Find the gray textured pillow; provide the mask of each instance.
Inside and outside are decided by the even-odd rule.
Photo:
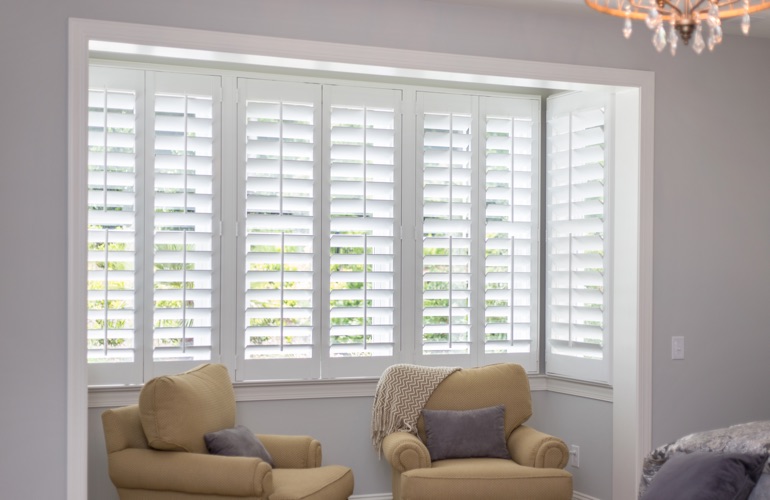
[[[428,450],[432,461],[453,458],[477,458],[481,457],[511,459],[505,440],[505,407],[501,405],[492,407],[473,410],[460,411],[446,410],[422,410]]]
[[[733,453],[721,453],[695,452],[697,453],[675,455],[668,460],[655,475],[641,500],[747,500],[764,467],[768,456]]]
[[[760,477],[751,494],[748,500],[770,500],[770,474],[764,472]]]
[[[242,425],[238,425],[234,428],[208,433],[204,435],[204,440],[210,454],[230,456],[236,456],[255,457],[260,458],[272,466],[274,465],[271,456],[259,439],[246,427]]]

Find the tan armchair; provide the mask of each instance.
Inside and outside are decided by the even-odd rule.
[[[505,437],[512,460],[493,458],[461,458],[432,461],[427,446],[423,417],[418,420],[418,437],[406,432],[396,432],[388,435],[383,442],[383,453],[392,467],[393,500],[465,500],[472,499],[495,500],[568,500],[572,498],[572,475],[564,470],[569,458],[567,446],[559,439],[523,425],[532,413],[528,378],[522,367],[514,364],[499,364],[454,372],[438,385],[423,408],[431,410],[468,410],[500,405],[505,405]]]
[[[244,499],[267,500],[345,500],[353,493],[353,474],[347,466],[321,466],[322,454],[320,443],[309,436],[256,435],[272,457],[274,468],[260,458],[208,455],[203,437],[205,433],[235,427],[235,399],[228,373],[224,366],[208,364],[180,375],[156,379],[143,387],[139,404],[105,411],[102,417],[108,455],[109,475],[122,500],[203,500]]]

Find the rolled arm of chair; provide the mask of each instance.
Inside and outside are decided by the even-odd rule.
[[[270,454],[276,468],[309,468],[320,467],[322,463],[322,454],[321,445],[319,441],[308,436],[256,434]]]
[[[569,456],[566,444],[560,439],[527,426],[521,425],[512,432],[507,443],[509,451],[514,461],[521,465],[540,468],[564,468],[568,462]]]
[[[427,448],[418,437],[407,432],[394,432],[385,437],[382,444],[382,450],[387,460],[393,468],[401,472],[415,469],[431,467],[431,461],[429,452]]]
[[[171,491],[189,494],[267,498],[273,493],[272,470],[269,464],[258,458],[221,456],[183,452],[159,451],[147,449],[126,449],[109,454],[109,474],[116,487],[130,489]]]

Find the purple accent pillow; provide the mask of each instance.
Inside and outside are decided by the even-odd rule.
[[[454,458],[477,458],[484,457],[491,458],[512,459],[507,448],[505,433],[505,409],[503,405],[491,407],[464,411],[442,410],[422,410],[428,450],[432,461]]]
[[[720,453],[697,452],[689,454],[680,454],[669,458],[655,475],[641,500],[746,500],[751,493],[764,467],[768,456],[736,453]]]
[[[204,440],[210,454],[229,456],[236,456],[255,457],[260,458],[272,466],[274,466],[271,456],[259,439],[246,427],[242,425],[238,425],[234,428],[208,433],[204,435]]]

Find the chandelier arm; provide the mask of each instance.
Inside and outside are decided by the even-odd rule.
[[[658,3],[661,7],[658,7],[659,12],[661,12],[661,14],[667,14],[662,8],[662,5],[666,5],[675,12],[680,15],[683,15],[683,12],[674,4],[671,1],[667,0],[661,0],[663,1]],[[701,0],[701,2],[703,1],[705,0]]]
[[[699,0],[691,9],[690,13],[697,12],[700,7],[704,2],[709,1],[710,4],[710,0]]]
[[[717,2],[717,6],[721,8],[722,7],[732,5],[737,3],[740,1],[744,1],[742,0],[723,0],[725,1],[721,1]]]
[[[630,4],[637,9],[644,10],[653,10],[653,8],[657,9],[657,7],[653,7],[649,6],[646,1],[642,0],[630,0]]]

